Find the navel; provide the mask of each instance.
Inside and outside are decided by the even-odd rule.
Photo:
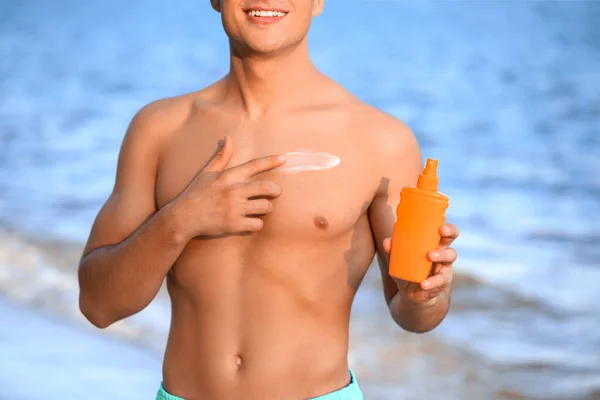
[[[235,366],[238,370],[241,369],[242,365],[242,358],[238,355],[237,354],[234,358],[234,364]]]
[[[328,226],[328,222],[325,217],[319,216],[315,216],[317,217],[314,217],[313,221],[316,227],[317,227],[320,229],[326,229]]]

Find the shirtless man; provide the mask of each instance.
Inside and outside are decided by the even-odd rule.
[[[434,274],[421,285],[394,280],[387,273],[387,258],[400,190],[415,183],[423,163],[416,139],[401,121],[366,105],[315,69],[309,58],[306,35],[312,18],[322,12],[323,0],[213,0],[212,7],[220,13],[231,45],[231,64],[228,76],[198,92],[152,102],[139,111],[131,122],[121,147],[114,190],[97,216],[81,261],[79,272],[81,312],[96,326],[102,329],[145,308],[154,298],[165,279],[172,304],[172,318],[158,399],[229,400],[363,399],[348,363],[349,318],[353,298],[375,254],[379,254],[385,296],[392,316],[399,326],[411,332],[426,332],[437,326],[447,314],[455,251],[448,247],[459,234],[453,225],[440,226],[441,246],[429,255],[434,263]],[[340,158],[340,164],[326,170],[286,173],[283,154],[300,150],[329,153]]]

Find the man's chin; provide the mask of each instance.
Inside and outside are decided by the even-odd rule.
[[[253,47],[249,47],[252,53],[258,56],[264,56],[266,57],[275,55],[281,52],[281,47],[277,46],[251,46]]]
[[[266,58],[275,56],[282,53],[285,47],[279,45],[275,45],[267,43],[246,43],[242,48],[244,47],[243,56],[248,56],[255,57],[259,58],[264,57]]]

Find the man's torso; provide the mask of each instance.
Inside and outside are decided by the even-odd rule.
[[[361,106],[349,97],[339,96],[339,101],[313,101],[314,106],[286,110],[260,122],[245,121],[235,113],[213,103],[219,92],[218,84],[181,103],[190,107],[189,117],[169,138],[161,152],[156,183],[156,199],[159,209],[178,195],[213,154],[220,139],[227,135],[232,139],[234,152],[230,167],[261,156],[301,150],[332,153],[341,159],[340,165],[331,169],[290,174],[274,171],[260,175],[258,179],[271,179],[280,184],[283,194],[273,202],[273,211],[264,218],[265,228],[256,234],[215,238],[195,238],[186,247],[166,278],[173,306],[171,329],[164,361],[164,382],[168,392],[192,399],[238,398],[253,399],[252,394],[260,393],[259,398],[295,399],[311,397],[330,392],[346,385],[349,379],[347,361],[349,318],[353,298],[375,252],[367,211],[379,184],[368,134],[357,121],[356,112]]]

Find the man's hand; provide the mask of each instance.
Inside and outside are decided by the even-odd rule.
[[[453,277],[452,264],[457,258],[457,252],[450,246],[459,235],[459,231],[453,224],[445,224],[440,227],[440,232],[441,238],[438,248],[428,253],[428,258],[433,262],[433,266],[431,274],[429,278],[419,284],[402,280],[392,277],[397,284],[400,293],[403,297],[408,299],[417,304],[436,304],[438,296],[450,287]],[[383,242],[383,247],[388,256],[391,249],[391,238],[386,238]]]
[[[251,160],[235,167],[227,168],[233,154],[232,144],[230,138],[226,137],[220,149],[215,155],[197,174],[186,188],[172,203],[183,234],[190,239],[197,236],[217,236],[229,234],[253,232],[260,231],[263,227],[263,221],[261,217],[273,211],[271,199],[281,196],[281,187],[276,183],[270,180],[252,180],[255,175],[277,168],[285,163],[285,157],[274,155]]]

